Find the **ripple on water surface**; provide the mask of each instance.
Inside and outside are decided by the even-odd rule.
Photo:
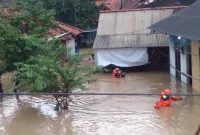
[[[200,121],[199,117],[200,115],[200,99],[196,97],[189,97],[184,100],[185,101],[175,102],[173,106],[155,110],[153,106],[158,97],[154,96],[147,96],[143,97],[139,96],[74,96],[68,111],[60,111],[58,112],[54,110],[55,104],[55,100],[52,100],[52,97],[40,96],[36,97],[26,96],[20,96],[19,100],[14,97],[5,97],[1,103],[0,101],[0,135],[27,135],[27,133],[30,135],[88,135],[153,135],[193,135]],[[160,93],[165,88],[171,88],[174,93],[188,92],[191,88],[186,86],[175,79],[170,77],[168,74],[156,72],[156,76],[152,73],[129,73],[125,79],[117,80],[113,80],[110,75],[101,75],[97,76],[99,80],[95,83],[89,85],[89,92],[114,92],[137,93]]]

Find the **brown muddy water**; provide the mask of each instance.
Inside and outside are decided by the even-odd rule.
[[[55,102],[49,97],[40,96],[36,97],[24,96],[20,96],[18,100],[16,97],[5,97],[0,103],[0,135],[192,135],[195,133],[196,129],[200,123],[200,97],[187,97],[182,101],[173,102],[173,106],[159,109],[158,111],[153,108],[155,102],[160,97],[156,96],[150,96],[146,97],[142,96],[74,96],[68,111],[60,111],[58,112],[54,110]],[[166,88],[170,88],[175,93],[191,93],[193,92],[190,86],[187,86],[169,75],[168,72],[137,72],[133,73],[128,73],[125,79],[112,79],[111,74],[105,74],[96,76],[99,80],[95,83],[88,85],[89,89],[89,92],[102,92],[147,93],[159,93]]]

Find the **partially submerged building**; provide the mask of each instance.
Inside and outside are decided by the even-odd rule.
[[[78,45],[81,41],[80,40],[80,36],[83,31],[80,29],[66,24],[56,21],[55,22],[57,27],[53,29],[50,29],[49,32],[52,38],[53,37],[60,38],[61,42],[68,47],[72,48],[72,53],[73,53],[77,52],[75,51]]]
[[[161,33],[156,33],[146,28],[154,23],[159,21],[171,15],[178,10],[179,10],[185,7],[181,6],[179,7],[174,7],[152,8],[137,9],[125,10],[114,10],[104,11],[100,12],[99,22],[97,32],[97,36],[94,43],[93,48],[95,52],[96,61],[98,66],[104,66],[113,65],[121,67],[134,67],[138,66],[145,65],[149,62],[152,63],[157,64],[157,66],[163,66],[162,62],[164,61],[160,58],[160,61],[155,62],[155,59],[161,57],[168,57],[168,48],[169,46],[168,35]],[[159,55],[153,55],[157,53]]]
[[[197,2],[178,12],[154,24],[149,27],[151,30],[155,30],[160,32],[169,34],[170,36],[170,73],[174,76],[175,76],[187,84],[191,84],[192,82],[192,87],[197,90],[199,91],[200,87],[200,1],[197,1]]]

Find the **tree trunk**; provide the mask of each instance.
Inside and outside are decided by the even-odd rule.
[[[56,95],[55,97],[57,102],[57,106],[58,106],[62,109],[68,109],[68,97],[70,96],[62,95]]]
[[[15,86],[19,85],[19,82],[21,81],[16,81],[15,84]],[[12,92],[17,93],[17,89],[13,89],[15,90]]]
[[[1,80],[1,76],[0,78],[0,93],[3,93],[3,90]]]
[[[55,98],[57,102],[57,104],[55,108],[57,110],[59,110],[59,108],[67,110],[68,108],[69,103],[71,100],[70,99],[70,95],[54,95]],[[63,93],[61,92],[57,90],[56,89],[55,93]]]
[[[0,77],[0,93],[3,93],[3,90],[1,80],[1,75]],[[4,101],[3,100],[3,95],[0,95],[0,102]]]

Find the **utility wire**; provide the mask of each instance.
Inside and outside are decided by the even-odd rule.
[[[143,93],[89,93],[91,92],[83,93],[76,92],[74,93],[24,93],[20,92],[18,93],[0,93],[0,97],[2,95],[8,96],[19,95],[46,95],[61,96],[67,96],[71,95],[76,96],[160,96],[160,94],[151,94],[145,93],[147,94]],[[171,96],[182,96],[189,97],[200,96],[200,93],[195,93],[197,94],[171,94]]]

